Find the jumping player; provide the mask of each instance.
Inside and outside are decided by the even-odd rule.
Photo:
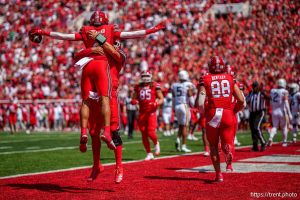
[[[218,149],[219,137],[221,140],[221,145],[224,152],[227,166],[226,169],[232,169],[232,164],[233,152],[232,154],[234,136],[235,130],[233,118],[234,118],[234,112],[241,110],[244,104],[244,98],[239,88],[234,82],[233,76],[227,73],[227,70],[221,57],[215,56],[211,58],[209,65],[209,73],[203,76],[200,80],[200,88],[198,92],[198,104],[200,108],[200,112],[204,113],[205,98],[208,97],[208,103],[205,114],[206,114],[206,123],[207,135],[210,146],[210,151],[211,157],[216,173],[215,181],[222,182],[223,178],[220,167],[220,158]],[[237,103],[234,109],[232,107],[232,96],[236,97]]]
[[[159,84],[152,81],[152,75],[147,71],[143,71],[141,74],[141,80],[140,84],[135,86],[135,91],[133,99],[131,104],[139,104],[140,113],[138,120],[138,124],[142,134],[142,139],[145,150],[147,154],[145,160],[150,160],[154,159],[153,153],[151,151],[149,142],[148,137],[151,139],[155,146],[155,156],[159,156],[160,152],[160,147],[156,132],[157,117],[156,114],[157,107],[163,104],[164,98]]]
[[[105,37],[99,37],[102,39],[101,43],[103,43],[107,40],[111,45],[115,39],[128,39],[142,37],[149,34],[156,32],[164,28],[164,24],[162,23],[150,29],[131,32],[114,32],[113,25],[108,25],[108,16],[103,12],[99,11],[95,11],[92,15],[90,19],[90,26],[86,26],[82,27],[79,33],[70,34],[66,34],[57,32],[53,32],[45,31],[39,28],[36,28],[30,31],[30,35],[38,34],[41,35],[48,36],[55,39],[75,41],[83,41],[87,49],[94,46],[98,46],[97,42],[89,37],[88,32],[93,31],[98,31],[102,33]],[[81,61],[84,67],[82,75],[82,91],[88,91],[83,88],[86,87],[85,83],[89,81],[89,78],[94,77],[93,84],[97,85],[96,86],[97,92],[100,97],[102,102],[101,111],[104,121],[104,131],[102,135],[101,134],[101,139],[106,142],[111,149],[115,149],[114,145],[111,138],[110,123],[110,112],[109,100],[111,93],[111,84],[109,70],[109,66],[105,57],[101,56],[93,55],[91,52],[90,58]],[[81,118],[86,118],[81,120],[81,125],[80,150],[84,152],[87,141],[86,127],[87,121],[86,115],[88,107],[84,104],[89,94],[82,93],[83,102],[81,110]]]

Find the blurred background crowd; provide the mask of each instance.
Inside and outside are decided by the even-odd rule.
[[[54,40],[44,37],[41,44],[31,43],[27,35],[30,29],[37,26],[47,30],[69,33],[78,32],[82,23],[87,23],[86,11],[98,9],[108,12],[110,16],[110,22],[119,24],[121,30],[128,31],[149,28],[164,20],[168,20],[167,29],[140,40],[128,40],[121,43],[127,55],[127,60],[120,79],[120,98],[124,100],[128,92],[138,81],[141,70],[149,69],[153,74],[154,80],[160,82],[164,91],[168,90],[173,82],[177,81],[177,72],[181,69],[188,70],[191,81],[196,84],[201,73],[206,71],[209,58],[213,55],[219,55],[223,57],[227,64],[231,65],[237,75],[237,80],[245,85],[245,92],[249,92],[253,81],[258,81],[267,93],[275,85],[278,78],[285,78],[289,82],[300,82],[300,56],[299,52],[300,44],[300,1],[294,0],[250,0],[250,14],[247,18],[241,13],[231,13],[224,15],[206,16],[211,6],[215,4],[246,2],[242,0],[196,0],[178,1],[157,0],[153,1],[147,0],[136,1],[132,0],[98,1],[91,2],[75,0],[70,1],[62,0],[36,1],[0,0],[0,104],[1,119],[4,124],[10,105],[6,102],[16,102],[22,100],[38,100],[43,99],[50,100],[57,99],[57,103],[21,105],[22,109],[30,110],[32,106],[39,110],[45,107],[49,114],[52,107],[62,107],[62,116],[67,116],[65,107],[78,111],[78,103],[71,103],[65,106],[58,100],[63,99],[70,99],[75,102],[80,102],[80,72],[74,66],[73,54],[84,47],[82,42],[70,42]],[[74,123],[79,117],[72,116]],[[19,107],[14,104],[15,109]]]

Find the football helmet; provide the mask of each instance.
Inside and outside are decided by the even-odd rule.
[[[178,74],[180,82],[181,81],[188,81],[189,79],[189,75],[187,71],[185,70],[181,70]]]
[[[224,62],[222,58],[218,56],[215,56],[211,57],[209,64],[209,72],[213,74],[221,73],[225,73],[228,69],[225,67]]]
[[[299,92],[299,85],[296,83],[292,83],[290,84],[289,85],[289,86],[291,94],[293,94],[297,92]]]
[[[108,15],[105,13],[101,11],[96,11],[91,15],[90,20],[90,25],[95,26],[99,26],[108,24]]]
[[[282,88],[286,88],[286,80],[282,78],[277,81],[278,87]]]
[[[141,74],[141,83],[150,83],[152,80],[152,76],[150,72],[148,71],[143,71]]]

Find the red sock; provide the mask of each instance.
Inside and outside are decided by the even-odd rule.
[[[208,152],[209,152],[209,146],[205,146],[205,151]]]
[[[101,147],[100,138],[97,134],[97,136],[93,136],[91,137],[92,139],[92,144],[93,160],[93,167],[96,168],[100,166],[100,149]]]
[[[115,150],[114,149],[116,163],[116,167],[122,167],[122,146],[117,146]]]
[[[87,134],[86,131],[87,133],[87,128],[81,128],[81,135],[86,135]]]
[[[147,133],[142,133],[142,141],[145,149],[147,153],[150,153],[151,151],[149,140],[148,141]]]

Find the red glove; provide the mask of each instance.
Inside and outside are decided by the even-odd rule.
[[[48,31],[43,30],[40,28],[34,28],[29,31],[29,35],[36,35],[34,34],[43,35],[50,36],[50,32]]]
[[[162,22],[161,22],[155,26],[147,30],[146,31],[147,36],[149,34],[151,34],[166,28],[165,25],[166,22],[164,21]]]
[[[130,104],[134,105],[138,104],[138,101],[136,99],[132,99],[130,103]]]

